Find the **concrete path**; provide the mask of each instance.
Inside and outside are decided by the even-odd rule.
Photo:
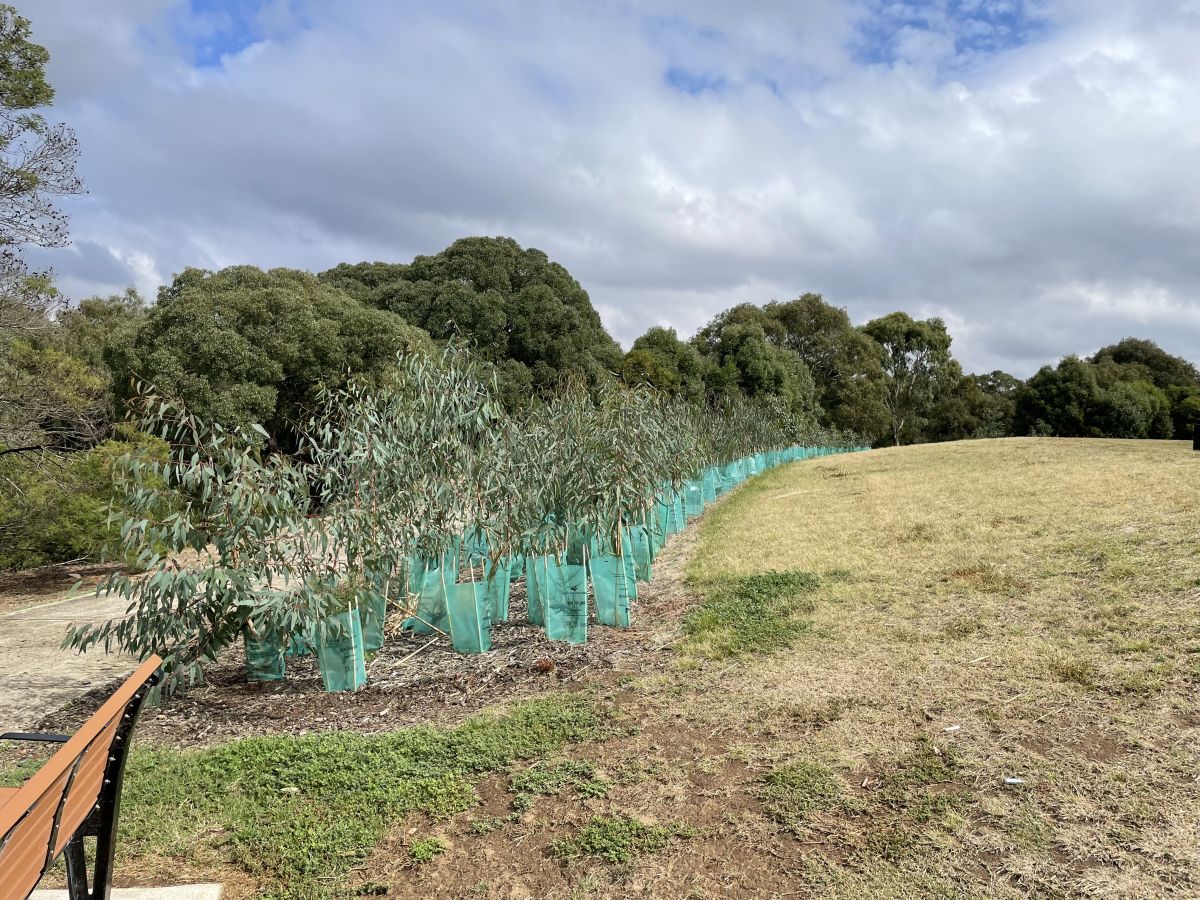
[[[174,887],[119,889],[111,889],[111,900],[220,900],[222,891],[220,884],[198,884]],[[30,900],[68,900],[68,892],[64,890],[37,890],[31,895]]]
[[[124,614],[126,602],[120,598],[96,597],[90,593],[0,615],[0,732],[28,729],[47,714],[70,702],[94,687],[128,674],[136,667],[136,659],[125,655],[106,655],[100,647],[85,654],[59,649],[69,623],[101,622]]]

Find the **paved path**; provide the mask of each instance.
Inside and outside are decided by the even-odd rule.
[[[126,601],[121,598],[96,597],[90,593],[0,615],[0,732],[30,728],[48,713],[68,703],[94,687],[128,674],[136,667],[136,659],[125,655],[105,655],[101,647],[82,655],[59,649],[69,623],[100,622],[123,615]]]

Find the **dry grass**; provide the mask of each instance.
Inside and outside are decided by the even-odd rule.
[[[816,594],[812,630],[792,651],[755,663],[695,704],[694,716],[710,726],[741,730],[760,765],[814,761],[828,765],[869,804],[866,814],[835,816],[823,823],[827,852],[811,859],[821,892],[829,896],[889,896],[893,884],[925,884],[921,896],[964,890],[973,895],[1198,896],[1200,839],[1200,701],[1200,554],[1200,457],[1182,443],[1011,439],[880,451],[785,468],[759,479],[710,515],[689,573],[698,583],[768,570],[807,570],[826,576]],[[930,793],[889,802],[888,785],[898,766],[925,745],[951,750],[959,761],[954,803],[929,815]],[[1024,785],[1005,786],[1005,777],[1023,778]]]

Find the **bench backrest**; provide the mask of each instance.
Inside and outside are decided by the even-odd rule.
[[[98,804],[107,782],[120,774],[110,770],[110,763],[124,760],[124,749],[114,753],[114,741],[127,740],[134,715],[148,686],[156,680],[161,660],[155,656],[146,661],[16,793],[0,806],[0,900],[24,900]]]

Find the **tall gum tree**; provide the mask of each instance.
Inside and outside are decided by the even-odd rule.
[[[895,445],[899,445],[905,433],[919,431],[922,420],[930,410],[939,390],[947,383],[952,383],[961,377],[961,370],[950,354],[951,338],[942,319],[915,320],[904,312],[896,312],[869,322],[861,330],[876,342],[880,349],[880,359],[886,379],[885,405],[889,413],[892,437]]]

